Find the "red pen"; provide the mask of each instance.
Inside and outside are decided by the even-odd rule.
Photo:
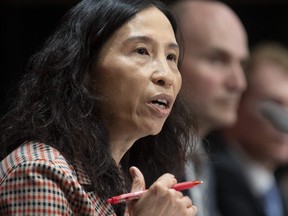
[[[140,191],[128,193],[117,196],[115,196],[106,200],[106,202],[112,204],[116,204],[132,200],[139,199],[140,196],[146,192],[148,191],[146,190],[142,191]],[[176,184],[172,187],[174,189],[178,191],[186,190],[187,189],[191,188],[195,186],[203,183],[203,181],[196,180],[198,181],[189,181]]]

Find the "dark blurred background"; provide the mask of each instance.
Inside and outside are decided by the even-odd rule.
[[[1,22],[0,26],[1,32],[1,52],[0,65],[1,69],[0,84],[0,115],[3,115],[8,109],[10,103],[15,95],[17,84],[24,72],[24,68],[30,56],[40,48],[45,40],[54,30],[59,20],[68,9],[80,0],[1,0],[0,5],[0,18]],[[247,30],[249,37],[249,45],[250,47],[259,42],[269,40],[277,41],[288,46],[288,0],[221,0],[230,6],[239,15]]]

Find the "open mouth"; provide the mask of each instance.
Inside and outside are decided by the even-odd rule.
[[[162,109],[167,109],[168,107],[168,101],[165,99],[156,99],[158,100],[153,100],[152,103],[153,104],[160,107]]]

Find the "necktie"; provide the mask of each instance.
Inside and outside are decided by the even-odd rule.
[[[264,194],[263,199],[263,203],[264,211],[266,216],[284,216],[284,212],[282,202],[281,196],[279,192],[278,188],[276,184],[275,184]]]

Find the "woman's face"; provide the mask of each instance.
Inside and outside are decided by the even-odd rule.
[[[139,138],[148,135],[153,135],[159,133],[172,108],[172,106],[181,87],[181,77],[177,67],[179,52],[179,48],[176,41],[172,27],[165,15],[155,7],[151,7],[140,12],[136,16],[114,33],[114,34],[103,46],[92,77],[92,84],[96,94],[102,97],[101,112],[108,121],[108,128],[111,135],[120,134]]]

